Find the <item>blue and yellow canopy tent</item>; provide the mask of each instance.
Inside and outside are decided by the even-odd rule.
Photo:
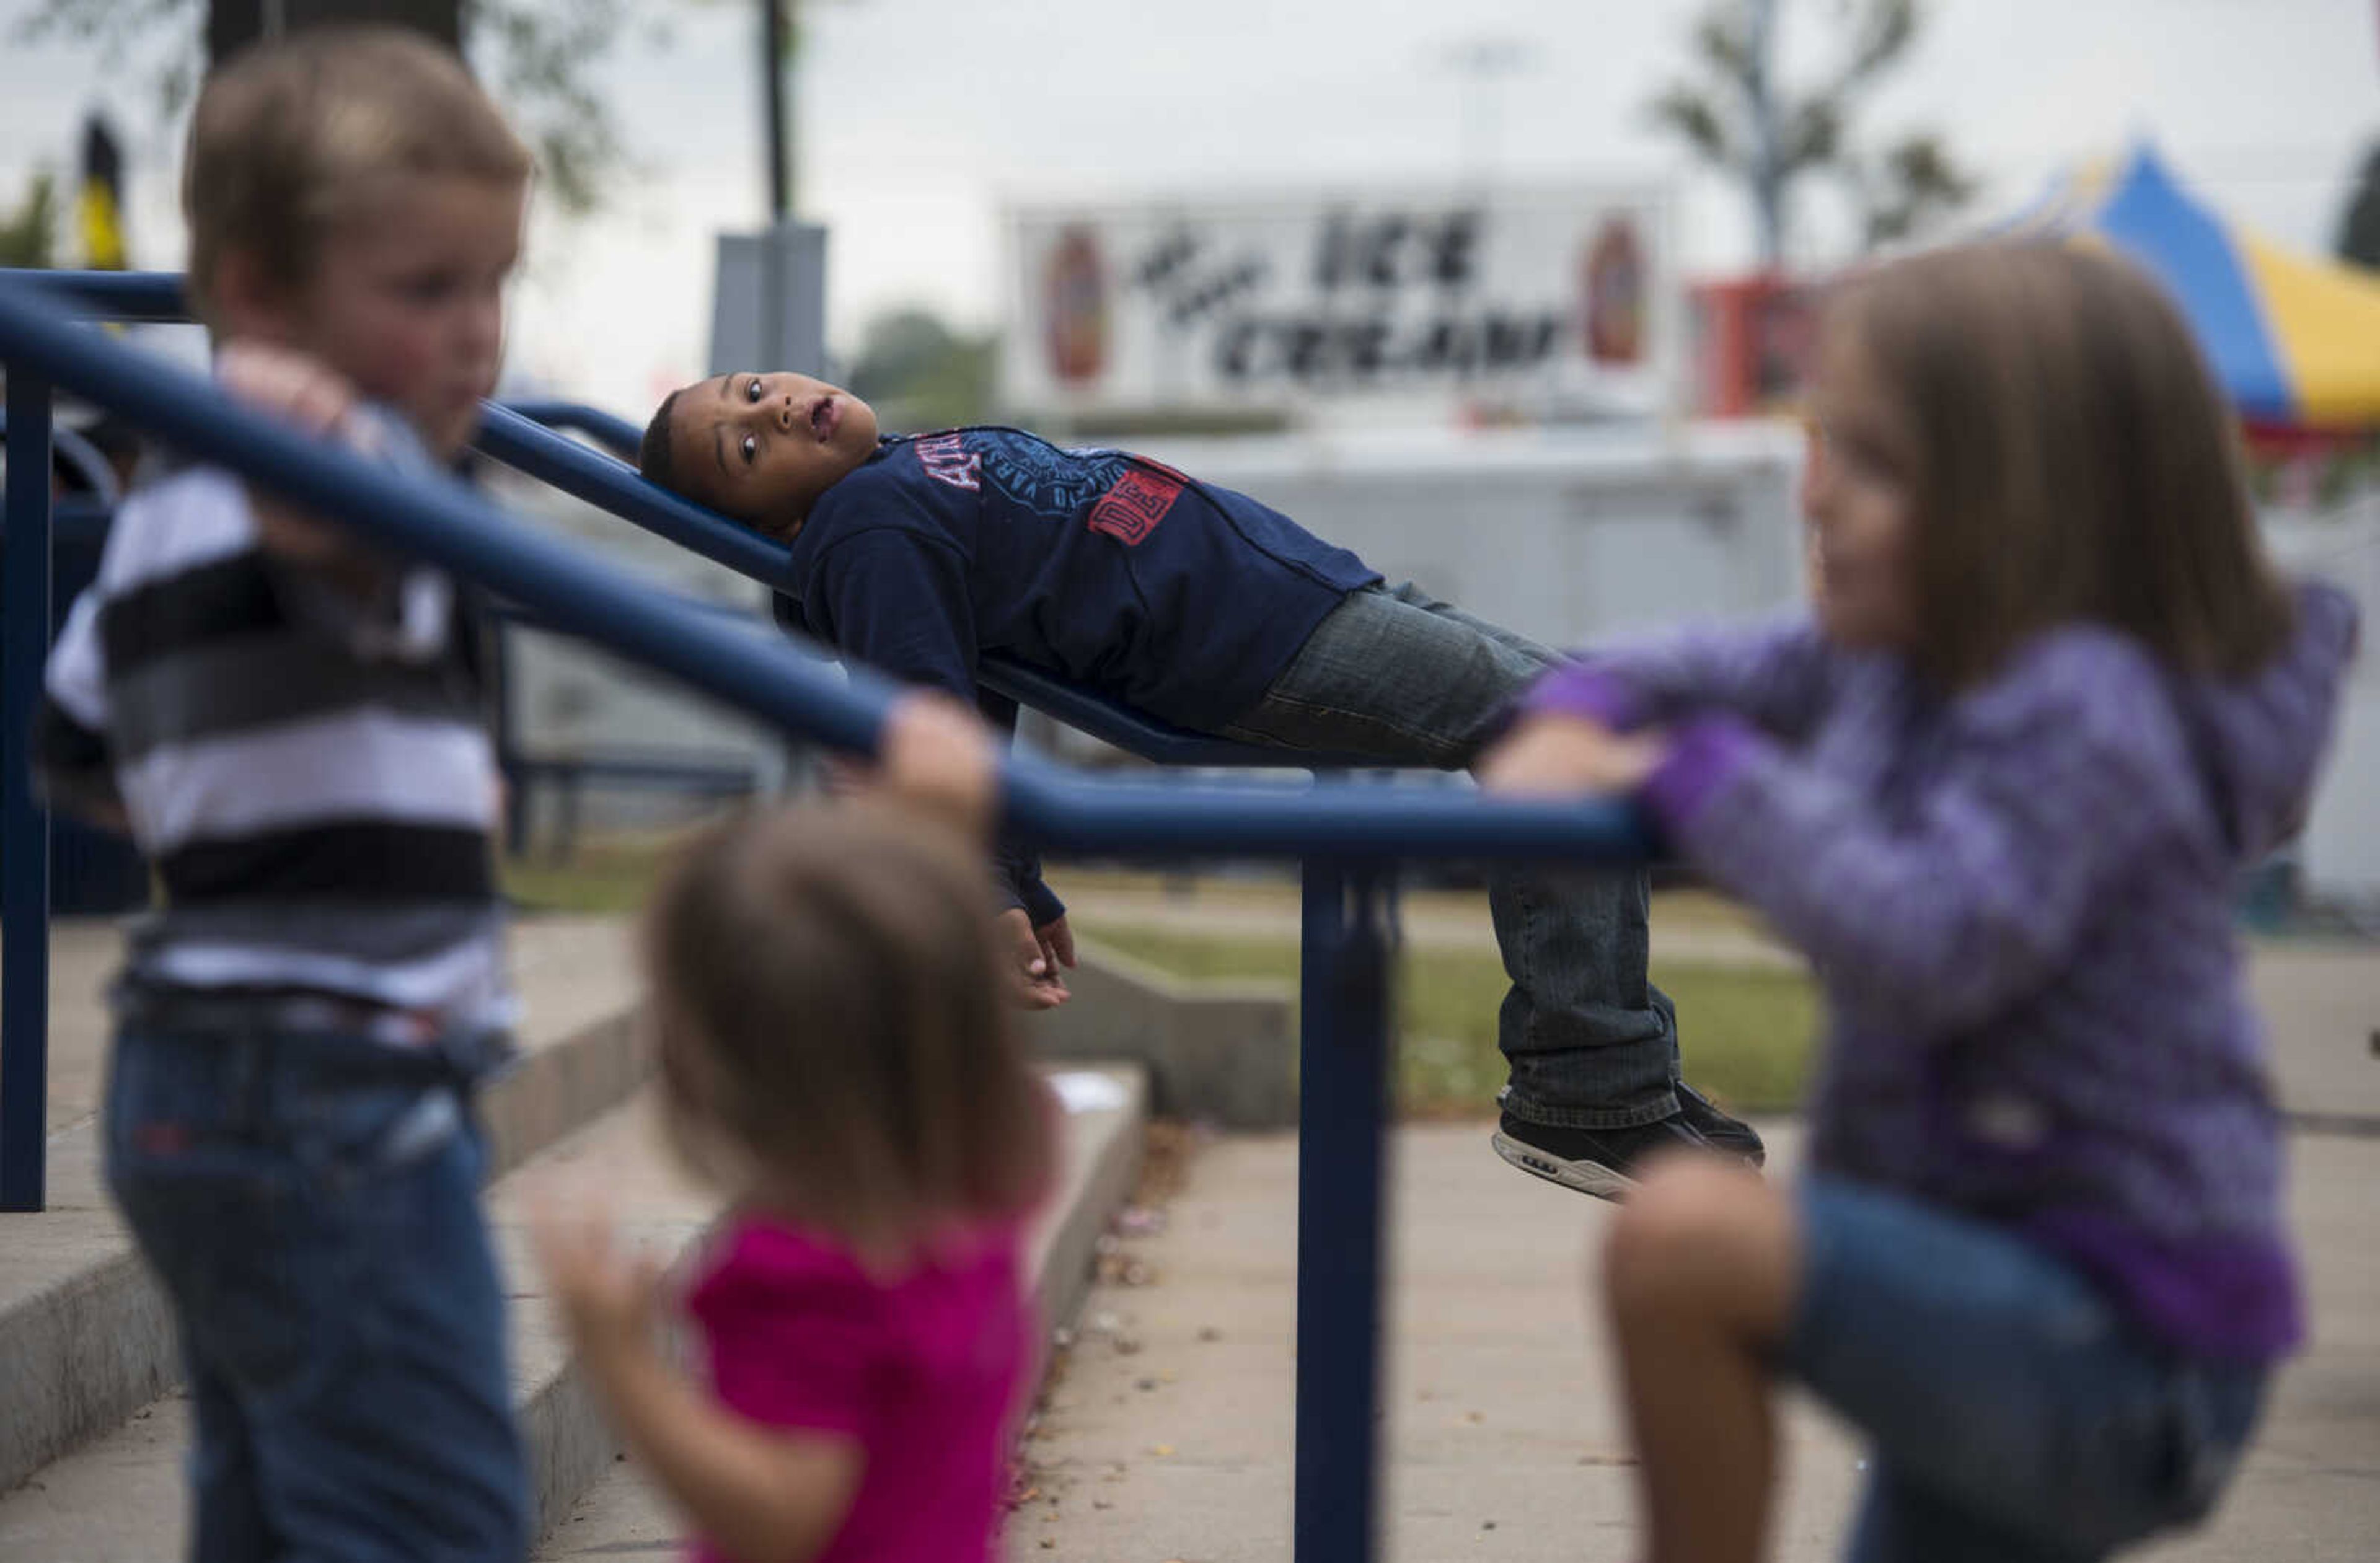
[[[2143,144],[2121,161],[2070,175],[2004,230],[2103,244],[2141,263],[2166,285],[2185,313],[2218,379],[2244,420],[2257,431],[2362,430],[2380,426],[2380,273],[2299,255],[2225,221],[2186,189],[2154,151]]]

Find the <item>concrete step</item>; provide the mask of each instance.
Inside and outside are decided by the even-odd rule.
[[[1074,1321],[1092,1283],[1097,1240],[1134,1190],[1141,1156],[1148,1088],[1145,1074],[1137,1066],[1099,1065],[1058,1071],[1062,1095],[1073,1095],[1066,1122],[1064,1173],[1059,1194],[1043,1213],[1031,1233],[1028,1263],[1044,1320],[1053,1327]],[[683,1556],[682,1527],[635,1467],[622,1461],[602,1476],[547,1534],[535,1557],[547,1563],[578,1559],[583,1563],[660,1563]]]
[[[543,1192],[600,1183],[628,1238],[672,1258],[684,1254],[715,1216],[716,1199],[683,1177],[660,1141],[647,1096],[620,1108],[527,1161],[490,1190],[489,1208],[510,1302],[516,1404],[529,1451],[535,1521],[541,1534],[616,1463],[618,1448],[573,1361],[526,1247],[525,1216]],[[165,1563],[182,1555],[186,1523],[182,1464],[188,1436],[187,1402],[177,1391],[135,1409],[113,1432],[42,1469],[0,1501],[0,1556],[14,1563]],[[1067,1196],[1041,1237],[1044,1264],[1081,1272],[1053,1290],[1077,1299],[1087,1284],[1092,1246],[1107,1211],[1128,1192],[1137,1157],[1146,1086],[1136,1071],[1103,1073],[1115,1101],[1099,1112],[1070,1114]]]
[[[60,1084],[82,1083],[71,1120],[47,1141],[49,1208],[38,1214],[0,1216],[0,1493],[14,1487],[44,1465],[120,1424],[171,1387],[179,1372],[168,1311],[105,1193],[96,1118],[99,1063],[76,1053]],[[482,1097],[495,1174],[499,1176],[627,1099],[650,1072],[630,1025],[633,983],[619,926],[582,921],[515,939],[516,966],[534,1020],[522,1035],[523,1061]],[[61,991],[61,1008],[96,1009],[91,997]]]

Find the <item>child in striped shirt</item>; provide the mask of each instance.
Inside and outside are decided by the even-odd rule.
[[[2207,1513],[2241,1455],[2273,1367],[2301,1334],[2297,1274],[2281,1207],[2281,1142],[2229,920],[2234,878],[2301,821],[2357,637],[2353,604],[2330,588],[2285,585],[2265,559],[2217,395],[2180,318],[2155,285],[2115,258],[2044,246],[1990,245],[1900,260],[1848,286],[1830,308],[1814,392],[1815,436],[1803,491],[1821,573],[1815,622],[1679,636],[1594,656],[1541,682],[1484,773],[1507,791],[1634,791],[1686,860],[1758,909],[1810,955],[1825,984],[1832,1029],[1811,1109],[1808,1174],[1791,1195],[1726,1167],[1682,1160],[1653,1172],[1610,1229],[1605,1274],[1656,1560],[1746,1560],[1759,1555],[1775,1462],[1770,1380],[1796,1378],[1876,1440],[1874,1469],[1848,1555],[1862,1560],[2086,1559]]]
[[[97,582],[74,606],[47,671],[40,758],[55,802],[128,826],[154,868],[164,904],[129,940],[103,1124],[109,1184],[177,1315],[194,1422],[192,1557],[518,1559],[527,1548],[528,1500],[505,1362],[503,1294],[477,1198],[485,1158],[469,1105],[474,1085],[503,1049],[511,1014],[489,842],[498,780],[481,718],[469,637],[448,577],[382,555],[221,470],[196,466],[134,495],[115,517]],[[218,378],[233,393],[402,468],[434,471],[462,448],[497,377],[504,285],[516,258],[529,155],[454,55],[410,32],[322,27],[241,55],[211,79],[193,115],[186,174],[190,293],[216,344]]]

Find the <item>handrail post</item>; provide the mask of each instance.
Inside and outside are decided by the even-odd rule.
[[[1384,1127],[1389,1097],[1388,1033],[1395,915],[1391,869],[1308,859],[1304,866],[1303,915],[1293,1557],[1300,1563],[1367,1563],[1376,1555],[1379,1521],[1380,1364],[1388,1168]]]
[[[6,471],[6,541],[0,548],[0,1212],[36,1212],[44,1208],[47,1091],[49,819],[33,789],[30,747],[51,625],[51,387],[21,366],[8,373],[6,394],[9,458]]]

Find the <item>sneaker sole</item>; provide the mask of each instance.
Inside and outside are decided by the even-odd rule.
[[[1498,1155],[1512,1167],[1571,1190],[1605,1200],[1618,1200],[1636,1186],[1634,1180],[1598,1162],[1561,1159],[1505,1133],[1500,1129],[1492,1133],[1491,1143]]]

